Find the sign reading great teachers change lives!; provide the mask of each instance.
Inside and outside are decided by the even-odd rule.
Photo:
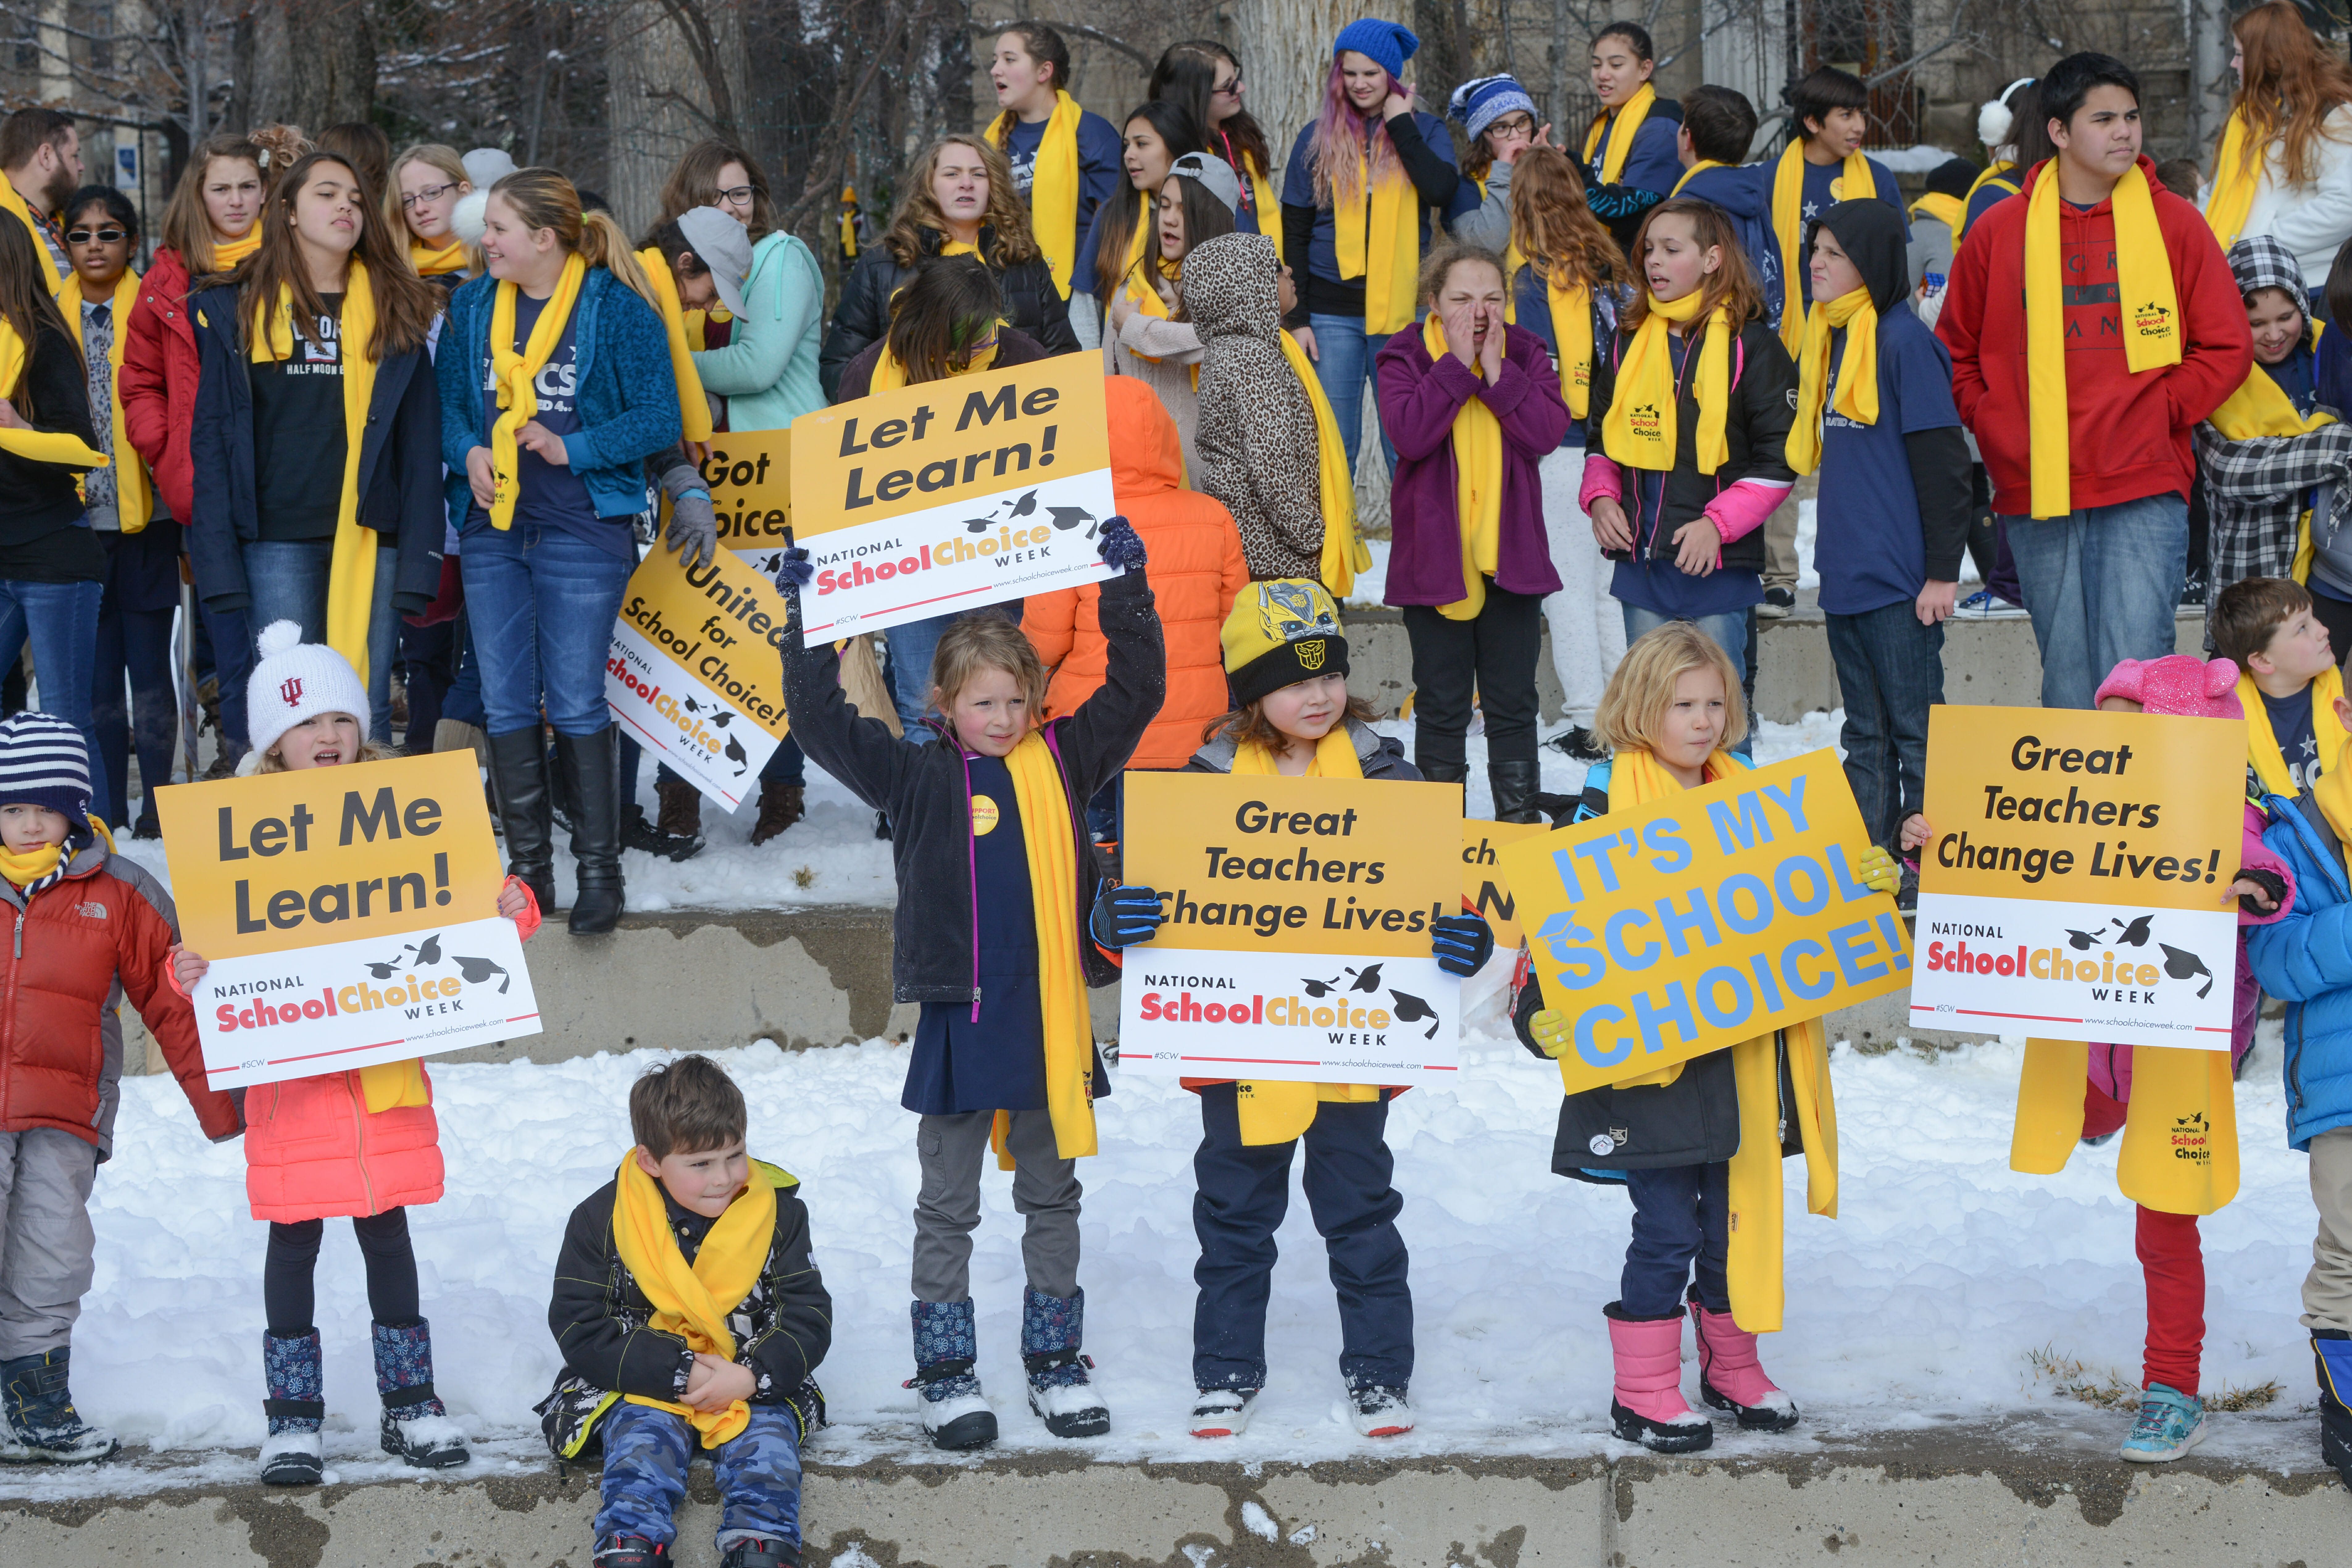
[[[1638,1076],[1899,989],[1912,979],[1910,945],[1893,899],[1861,883],[1851,858],[1867,841],[1850,787],[1833,753],[1822,750],[1514,844],[1497,854],[1547,1005],[1573,1019],[1573,1047],[1559,1058],[1566,1092],[1574,1093]]]
[[[1095,356],[1075,354],[899,388],[800,416],[791,429],[791,510],[796,541],[811,551],[814,578],[800,595],[806,645],[1114,576],[1099,556],[1100,526],[1114,511],[1101,364]]]
[[[403,1060],[539,1032],[538,1009],[514,922],[496,913],[503,877],[473,758],[461,752],[169,786],[155,797],[185,945],[211,963],[192,996],[210,1086],[226,1089]]]
[[[1915,1026],[2071,1040],[2224,1050],[2230,1047],[2237,930],[2233,882],[2242,846],[2245,739],[2242,721],[2063,710],[1940,706],[1931,710],[1925,806],[1934,835],[1921,851],[1917,933],[1922,951],[1910,1004]]]
[[[687,568],[678,554],[656,547],[640,563],[628,584],[608,652],[605,689],[608,705],[627,731],[708,796],[730,812],[735,810],[787,731],[779,651],[787,634],[785,604],[775,587],[738,552],[723,549],[701,567]]]
[[[1126,775],[1124,869],[1129,881],[1160,892],[1165,920],[1152,942],[1128,948],[1123,959],[1120,1069],[1150,1075],[1253,1080],[1391,1084],[1446,1081],[1458,1068],[1459,980],[1442,972],[1432,955],[1431,921],[1462,909],[1459,785],[1250,775],[1131,772]]]

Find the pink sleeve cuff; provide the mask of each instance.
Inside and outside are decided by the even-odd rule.
[[[1622,502],[1623,492],[1622,470],[1616,462],[1599,450],[1588,450],[1579,497],[1579,506],[1588,512],[1593,500],[1605,497]]]
[[[1789,495],[1791,486],[1756,480],[1740,480],[1717,496],[1703,510],[1715,524],[1723,542],[1727,544],[1755,531]]]

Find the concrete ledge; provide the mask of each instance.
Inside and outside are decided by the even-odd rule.
[[[1075,1453],[1006,1456],[971,1464],[810,1465],[803,1495],[807,1568],[1318,1568],[1326,1564],[1387,1564],[1398,1568],[1718,1568],[1837,1561],[1840,1568],[1973,1563],[2306,1568],[2342,1562],[2352,1515],[2335,1475],[2197,1457],[2158,1469],[2079,1453],[2081,1432],[2062,1419],[2024,1418],[1918,1432],[1738,1445],[1736,1455],[1711,1458],[1447,1457],[1321,1464],[1093,1464]],[[253,1485],[160,1491],[140,1498],[14,1501],[0,1514],[0,1558],[66,1568],[130,1561],[298,1568],[585,1568],[594,1475],[524,1468],[484,1479],[334,1486],[295,1494]],[[709,1568],[719,1512],[708,1469],[698,1468],[678,1521],[680,1568]]]

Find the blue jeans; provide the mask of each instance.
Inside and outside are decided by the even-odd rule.
[[[1729,1310],[1726,1265],[1728,1234],[1727,1162],[1706,1164],[1626,1171],[1624,1182],[1636,1208],[1621,1281],[1621,1303],[1628,1317],[1654,1320],[1682,1311],[1685,1287],[1695,1273],[1701,1304],[1713,1312]]]
[[[598,733],[613,721],[605,696],[606,664],[614,624],[633,568],[631,562],[565,531],[525,521],[504,531],[487,527],[466,536],[461,565],[489,734],[506,735],[538,724],[542,701],[548,721],[559,733],[578,737]]]
[[[441,716],[478,729],[487,728],[487,714],[483,704],[479,659],[473,641],[471,615],[462,611],[457,623],[458,651],[456,679],[443,696]]]
[[[1736,669],[1743,673],[1743,696],[1748,701],[1749,727],[1748,735],[1732,750],[1743,756],[1752,756],[1756,719],[1753,710],[1753,671],[1748,653],[1753,620],[1752,610],[1743,609],[1701,616],[1692,623],[1728,655]],[[1621,602],[1626,640],[1629,646],[1646,633],[1676,618],[1630,603]]]
[[[1827,614],[1828,643],[1840,686],[1844,715],[1844,770],[1872,842],[1894,849],[1903,820],[1924,806],[1924,776],[1929,708],[1943,702],[1942,625],[1922,626],[1911,600],[1858,615]]]
[[[39,710],[79,729],[89,752],[92,810],[103,815],[112,796],[105,762],[92,721],[92,678],[103,584],[98,581],[56,584],[0,580],[0,668],[16,667],[29,641],[34,659]]]
[[[698,1438],[683,1416],[625,1401],[614,1405],[601,1420],[604,1461],[600,1506],[593,1526],[596,1549],[602,1551],[618,1535],[636,1535],[664,1546],[676,1540],[675,1509],[685,1497],[688,1461]],[[709,1451],[723,1510],[716,1544],[721,1555],[740,1541],[758,1539],[783,1542],[797,1552],[801,1543],[800,1499],[802,1477],[796,1419],[788,1407],[752,1404],[748,1426],[736,1437]]]
[[[93,650],[91,726],[98,737],[97,753],[109,783],[109,795],[94,797],[94,807],[112,826],[132,822],[128,801],[129,759],[135,743],[146,812],[152,813],[155,788],[170,784],[179,718],[173,681],[171,643],[173,611],[124,610],[104,603]]]
[[[332,543],[325,541],[255,541],[241,547],[250,599],[245,614],[248,634],[256,638],[273,622],[283,619],[299,623],[304,642],[325,642]],[[397,551],[388,547],[378,549],[368,637],[369,738],[390,744],[390,679],[400,623],[391,605],[397,568]]]
[[[1310,314],[1308,321],[1316,339],[1315,370],[1342,437],[1350,473],[1354,473],[1360,442],[1362,403],[1366,383],[1372,377],[1374,359],[1389,340],[1389,334],[1367,334],[1364,317]],[[1381,440],[1390,476],[1393,476],[1397,461],[1395,449],[1386,435],[1383,422]],[[1378,410],[1376,384],[1374,394],[1376,416]]]
[[[2177,652],[2176,616],[2185,575],[2189,531],[2187,502],[2181,496],[2167,493],[2039,521],[2021,516],[2001,516],[2042,662],[2042,705],[2047,708],[2092,709],[2099,684],[2122,658],[2154,659]]]

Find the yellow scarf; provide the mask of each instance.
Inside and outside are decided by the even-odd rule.
[[[2267,161],[2265,152],[2247,146],[2247,126],[2242,110],[2234,110],[2228,118],[2215,157],[2210,185],[2206,197],[2205,216],[2224,253],[2238,240],[2246,222]]]
[[[1039,960],[1038,990],[1043,1026],[1048,1106],[1059,1156],[1066,1160],[1098,1152],[1092,1101],[1093,1037],[1074,910],[1078,863],[1068,800],[1058,763],[1042,734],[1032,731],[1003,759],[1011,777],[1026,854]],[[1014,1164],[1005,1142],[1010,1113],[997,1112],[993,1138],[1003,1169]]]
[[[1339,270],[1343,280],[1363,279],[1365,290],[1365,332],[1375,335],[1391,334],[1413,321],[1420,253],[1418,196],[1402,169],[1391,163],[1376,183],[1372,180],[1368,159],[1360,148],[1357,190],[1369,193],[1355,200],[1334,199],[1334,234]]]
[[[2268,792],[2291,799],[2301,794],[2290,778],[2260,689],[2250,674],[2241,674],[2236,689],[2246,720],[2250,765]],[[2347,737],[2335,710],[2336,700],[2345,693],[2341,668],[2329,668],[2315,679],[2309,689],[2313,721],[2320,755],[2330,768],[2336,766]]]
[[[2254,362],[2238,388],[2208,418],[2221,436],[2234,441],[2306,435],[2337,421],[2323,405],[2307,416],[2297,413],[2292,401],[2260,362]]]
[[[1276,251],[1278,260],[1286,260],[1279,203],[1269,177],[1253,155],[1244,152],[1241,156],[1241,174],[1251,189],[1253,213],[1260,233],[1269,237]]]
[[[413,237],[409,248],[409,256],[412,265],[420,276],[428,278],[465,269],[467,264],[467,247],[464,242],[453,236],[442,246],[436,248]]]
[[[2063,304],[2064,266],[2061,237],[2061,204],[2055,170],[2045,168],[2030,195],[2025,234],[2025,263],[2032,518],[2065,516],[2073,510]],[[2116,261],[2127,369],[2135,374],[2181,363],[2183,342],[2179,302],[2167,250],[2145,171],[2135,163],[2111,192]]]
[[[12,214],[26,225],[28,234],[43,265],[45,281],[52,292],[72,274],[70,267],[60,271],[43,236],[47,226],[34,215],[26,203],[5,176],[0,176],[0,210]]]
[[[121,374],[129,340],[128,321],[138,296],[140,278],[127,267],[116,286],[110,310],[112,326],[109,353],[110,396],[111,450],[119,458],[114,464],[117,514],[120,530],[125,534],[138,533],[147,526],[152,513],[152,491],[146,467],[129,439],[124,421],[124,404],[120,391]],[[77,275],[59,284],[57,298],[70,324],[78,328],[82,298]]]
[[[1976,195],[1988,185],[1993,185],[2011,195],[2016,195],[2019,187],[2013,175],[2017,166],[2013,162],[2002,160],[1995,162],[1976,178],[1962,203],[1961,226],[1956,232],[1965,237],[1968,207],[1972,205]]]
[[[1717,161],[1708,160],[1698,160],[1684,172],[1669,193],[1669,197],[1676,196],[1690,180],[1704,171],[1729,166]]]
[[[1591,287],[1583,284],[1562,284],[1557,276],[1545,279],[1563,399],[1574,419],[1582,421],[1589,413],[1594,345]]]
[[[1786,458],[1798,475],[1811,474],[1820,464],[1829,376],[1827,360],[1832,331],[1843,328],[1847,334],[1838,367],[1835,411],[1858,424],[1875,425],[1879,413],[1876,354],[1878,314],[1866,285],[1826,303],[1815,299],[1808,312],[1802,353],[1799,359],[1800,381],[1796,416],[1786,444]]]
[[[1621,107],[1614,111],[1604,110],[1593,117],[1583,144],[1581,161],[1588,170],[1605,136],[1609,142],[1599,177],[1601,184],[1617,184],[1637,133],[1654,103],[1656,95],[1654,86],[1646,82]]]
[[[1692,322],[1697,313],[1704,291],[1696,289],[1672,302],[1660,302],[1652,295],[1647,314],[1622,353],[1612,404],[1602,421],[1603,446],[1607,455],[1620,463],[1654,471],[1673,470],[1679,443],[1677,389],[1669,324]],[[1713,474],[1727,460],[1727,420],[1730,396],[1730,348],[1737,331],[1719,305],[1704,327],[1696,371],[1691,381],[1700,419],[1695,439],[1696,462],[1701,472]],[[1638,423],[1633,416],[1636,408],[1643,412]]]
[[[668,258],[655,246],[635,253],[657,297],[677,390],[686,441],[709,441],[714,433],[709,404],[691,355],[695,345],[690,342],[686,318]],[[500,300],[506,299],[506,286],[500,285]]]
[[[377,366],[372,349],[375,328],[373,290],[365,265],[354,255],[351,258],[338,333],[346,451],[331,555],[325,641],[349,661],[363,687],[370,678],[368,644],[379,541],[375,531],[360,522],[360,467]],[[291,289],[282,284],[275,306],[251,300],[250,363],[282,363],[294,357],[297,337],[292,321],[293,299]]]
[[[1729,1240],[1726,1268],[1735,1323],[1751,1332],[1777,1331],[1782,1325],[1784,1211],[1779,1085],[1779,1052],[1773,1034],[1729,1046],[1739,1108],[1741,1137],[1728,1171]],[[1836,1123],[1825,1033],[1820,1019],[1811,1019],[1778,1031],[1786,1047],[1796,1125],[1806,1158],[1808,1212],[1835,1218],[1839,1184]],[[1672,798],[1681,784],[1646,750],[1617,752],[1612,764],[1609,798],[1612,812]],[[1720,750],[1707,759],[1702,782],[1713,783],[1740,771],[1740,764]],[[1672,1083],[1685,1064],[1612,1085],[1614,1089]]]
[[[1082,185],[1076,132],[1084,110],[1071,94],[1057,89],[1055,106],[1045,126],[1034,156],[1029,202],[1033,232],[1047,261],[1058,293],[1066,300],[1068,294],[1077,245],[1076,218]],[[1009,110],[999,114],[985,134],[999,149],[1007,145],[1015,116]]]
[[[858,213],[855,187],[845,185],[841,198],[843,210],[840,215],[839,240],[845,258],[853,259],[857,256],[856,225]]]
[[[1287,331],[1276,333],[1289,368],[1297,377],[1313,413],[1318,437],[1318,496],[1325,527],[1319,554],[1319,579],[1338,601],[1343,602],[1351,591],[1356,574],[1372,564],[1370,549],[1358,534],[1354,487],[1339,426],[1311,361]]]
[[[2134,1046],[2132,1080],[2117,1166],[2118,1187],[2128,1198],[2158,1212],[2190,1215],[2214,1214],[2235,1195],[2240,1174],[2230,1051]],[[2082,1138],[2089,1047],[2084,1042],[2029,1038],[2021,1076],[2010,1167],[2025,1173],[2056,1173]]]
[[[1474,395],[1457,411],[1451,426],[1450,441],[1456,471],[1457,524],[1465,598],[1439,607],[1441,615],[1454,620],[1472,620],[1482,611],[1486,596],[1486,580],[1498,566],[1500,511],[1505,469],[1500,422],[1483,399]],[[1433,312],[1423,322],[1423,346],[1434,362],[1449,353],[1442,321]]]
[[[620,1162],[612,1233],[620,1258],[655,1309],[647,1327],[654,1332],[682,1337],[691,1350],[733,1361],[737,1348],[726,1320],[756,1285],[772,1244],[777,1207],[775,1188],[794,1184],[788,1173],[754,1161],[751,1181],[709,1230],[691,1267],[684,1260],[657,1182],[638,1165],[634,1150]],[[717,1413],[700,1412],[675,1403],[631,1394],[626,1401],[683,1416],[698,1431],[703,1448],[716,1448],[742,1432],[749,1423],[749,1405],[740,1399]]]
[[[868,395],[904,387],[908,384],[906,367],[887,348],[886,338],[884,349],[877,358],[869,384]],[[992,344],[975,354],[969,364],[960,369],[950,368],[950,376],[971,374],[990,369],[994,362],[999,345]]]
[[[66,857],[66,846],[60,841],[45,845],[20,854],[0,846],[0,876],[21,889],[51,873]],[[104,822],[94,814],[85,813],[85,819],[110,853],[114,852],[114,842]]]
[[[108,467],[108,458],[69,433],[0,427],[0,448],[32,461],[89,468]],[[5,395],[19,384],[28,356],[26,347],[5,320],[0,320],[0,395]],[[0,186],[6,186],[5,178],[0,178]],[[118,327],[118,337],[127,335]]]
[[[1237,1081],[1237,1114],[1242,1142],[1246,1146],[1279,1145],[1298,1138],[1314,1122],[1320,1103],[1366,1103],[1378,1101],[1382,1090],[1374,1084]],[[1344,720],[1321,738],[1304,777],[1361,779],[1360,761]],[[1237,746],[1231,772],[1236,775],[1274,775],[1279,772],[1273,752],[1259,743]]]
[[[1963,199],[1941,193],[1928,192],[1913,203],[1910,211],[1914,220],[1924,215],[1932,219],[1943,222],[1950,232],[1956,252],[1965,226],[1966,204]]]
[[[509,530],[520,492],[518,433],[538,412],[534,381],[553,352],[572,312],[584,280],[586,265],[576,251],[566,258],[554,290],[539,315],[526,344],[516,343],[518,284],[498,282],[489,334],[498,405],[502,411],[492,426],[491,447],[494,468],[494,498],[488,511],[494,528]]]
[[[259,249],[262,235],[261,225],[257,221],[244,236],[232,239],[222,239],[215,236],[212,239],[212,271],[226,272]]]
[[[1792,355],[1798,353],[1806,320],[1793,306],[1804,297],[1806,271],[1803,254],[1803,189],[1806,165],[1801,141],[1790,141],[1775,169],[1772,197],[1772,226],[1781,249],[1782,275],[1791,306],[1784,310],[1780,331],[1783,342]],[[1832,198],[1839,201],[1874,198],[1879,194],[1866,156],[1858,150],[1845,157],[1843,168],[1832,184]]]

